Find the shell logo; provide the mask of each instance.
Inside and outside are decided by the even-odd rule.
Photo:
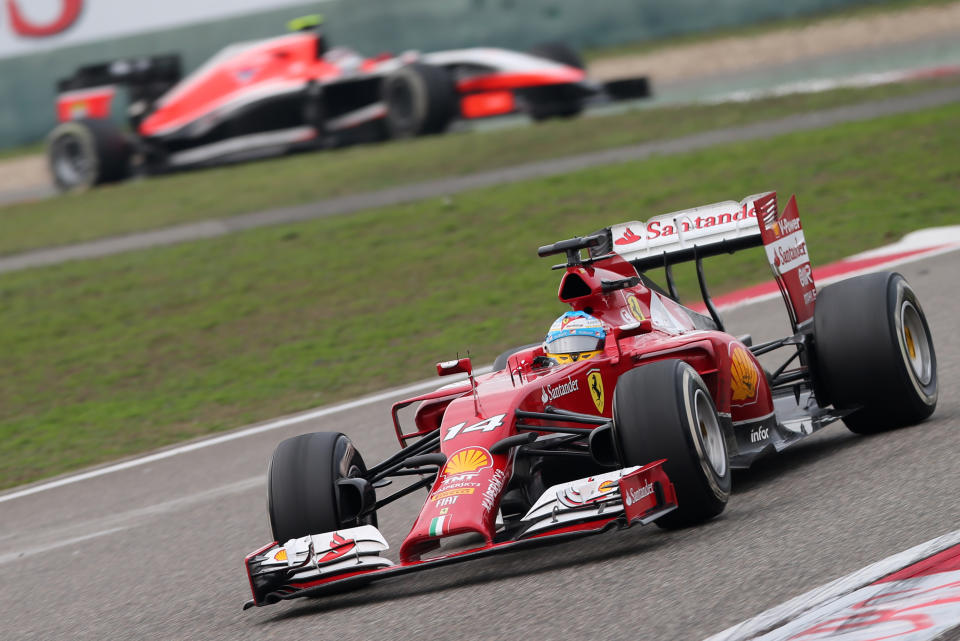
[[[756,394],[758,375],[757,369],[744,348],[736,345],[731,355],[731,384],[732,400],[741,401],[752,399]]]
[[[446,475],[453,475],[472,472],[488,467],[492,466],[492,460],[490,455],[485,449],[479,448],[466,448],[455,453],[448,461],[444,470]]]
[[[617,488],[616,482],[608,480],[601,483],[597,488],[598,492],[605,493],[609,492]]]

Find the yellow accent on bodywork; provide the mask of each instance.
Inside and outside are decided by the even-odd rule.
[[[295,32],[315,28],[323,24],[324,18],[322,14],[310,14],[312,15],[303,16],[290,20],[287,24],[288,31]]]

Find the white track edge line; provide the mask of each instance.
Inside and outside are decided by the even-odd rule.
[[[745,641],[773,631],[814,608],[833,601],[855,590],[873,583],[882,578],[940,552],[960,544],[960,530],[956,530],[881,560],[845,576],[811,590],[780,605],[767,610],[706,639],[705,641]]]
[[[436,387],[438,383],[435,378],[404,387],[386,391],[339,404],[311,410],[304,413],[278,419],[218,436],[157,452],[152,454],[61,478],[29,487],[0,496],[0,503],[6,502],[41,492],[139,466],[235,440],[335,414],[396,397],[404,396]],[[491,370],[490,366],[476,369],[474,374],[482,374]],[[463,379],[459,377],[452,382]]]

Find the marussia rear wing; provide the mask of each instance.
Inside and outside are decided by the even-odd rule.
[[[701,259],[752,247],[765,246],[767,258],[787,305],[794,328],[812,318],[816,291],[795,199],[791,197],[783,212],[778,214],[776,192],[767,192],[748,196],[739,202],[727,201],[657,216],[645,222],[635,221],[614,225],[604,230],[608,237],[608,244],[594,253],[614,253],[633,264],[639,273],[658,267],[665,268],[670,294],[677,297],[670,268],[674,264],[693,260],[697,262],[697,270],[704,301],[718,325],[722,325],[707,293],[702,273]]]

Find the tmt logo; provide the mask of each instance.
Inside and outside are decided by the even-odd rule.
[[[57,35],[65,31],[75,23],[82,12],[84,0],[61,0],[61,9],[54,19],[46,22],[35,22],[25,16],[18,5],[18,0],[6,0],[7,13],[13,30],[17,35],[28,38],[43,38]]]

